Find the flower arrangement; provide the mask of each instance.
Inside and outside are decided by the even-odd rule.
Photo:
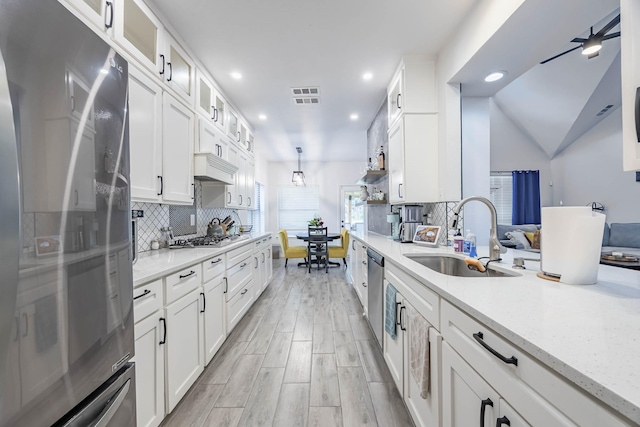
[[[319,227],[323,226],[324,222],[323,222],[321,217],[320,216],[316,216],[311,220],[309,221],[309,225],[315,227]]]

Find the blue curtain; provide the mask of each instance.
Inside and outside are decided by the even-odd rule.
[[[512,225],[531,224],[541,224],[540,195],[540,186],[539,171],[512,171],[513,186],[512,203]]]

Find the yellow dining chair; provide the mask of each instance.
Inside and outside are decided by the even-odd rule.
[[[285,269],[289,258],[304,258],[305,262],[307,262],[307,247],[303,246],[289,246],[288,237],[286,230],[281,230],[278,234],[279,239],[282,247],[285,258]]]
[[[342,258],[345,268],[347,264],[346,261],[346,257],[348,252],[349,244],[349,233],[347,229],[342,229],[341,236],[341,240],[342,242],[341,246],[329,246],[329,258]]]

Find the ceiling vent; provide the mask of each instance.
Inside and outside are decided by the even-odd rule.
[[[299,105],[311,105],[320,103],[320,91],[319,87],[295,87],[291,89],[293,97],[294,104]]]
[[[615,105],[610,104],[605,107],[599,112],[595,115],[597,116],[601,116],[603,115],[613,107]]]

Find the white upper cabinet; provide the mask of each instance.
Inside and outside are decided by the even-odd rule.
[[[171,95],[165,92],[163,96],[163,157],[164,187],[163,199],[170,202],[185,203],[192,203],[194,198],[193,154],[195,117],[194,113],[183,104]]]
[[[114,2],[117,0],[62,0],[63,3],[69,4],[74,8],[79,11],[81,15],[85,17],[93,25],[99,30],[110,32],[114,25],[115,16],[114,15],[115,7]]]
[[[254,136],[252,132],[248,131],[247,132],[247,137],[246,141],[247,147],[247,151],[253,155],[255,153]]]
[[[228,122],[229,120],[228,128],[228,134],[236,143],[240,143],[241,139],[240,138],[240,125],[238,113],[233,110],[229,109],[228,116]]]
[[[165,32],[165,42],[163,52],[161,52],[161,66],[160,73],[166,84],[173,89],[181,96],[188,101],[189,105],[193,105],[195,87],[194,82],[195,68],[193,62],[185,51],[177,42],[174,38]]]
[[[248,132],[247,125],[242,121],[240,121],[239,128],[239,139],[238,143],[248,151],[249,151],[248,146],[247,140],[248,136]]]
[[[388,98],[388,120],[390,126],[403,114],[437,113],[437,101],[435,83],[435,62],[420,56],[407,56],[399,66],[393,79],[387,90]]]
[[[208,78],[198,69],[196,81],[197,85],[196,106],[196,110],[202,115],[213,121],[215,117],[214,106],[214,89],[212,84]]]
[[[226,107],[227,103],[223,96],[216,91],[214,95],[213,110],[213,119],[215,124],[224,132],[226,132],[227,118],[227,111]]]
[[[163,70],[163,65],[166,60],[161,57],[163,31],[163,27],[160,21],[145,4],[142,0],[121,0],[115,6],[115,13],[114,36],[116,42],[137,60],[141,64],[150,70],[159,73]]]
[[[229,154],[229,144],[228,137],[224,134],[208,120],[201,116],[198,116],[198,134],[197,139],[196,152],[201,153],[211,153],[225,160],[228,160]]]
[[[625,171],[640,171],[640,58],[638,46],[640,46],[640,26],[636,25],[640,17],[640,4],[633,0],[620,0],[621,32],[622,32],[621,43],[622,111],[623,137],[623,167]]]

